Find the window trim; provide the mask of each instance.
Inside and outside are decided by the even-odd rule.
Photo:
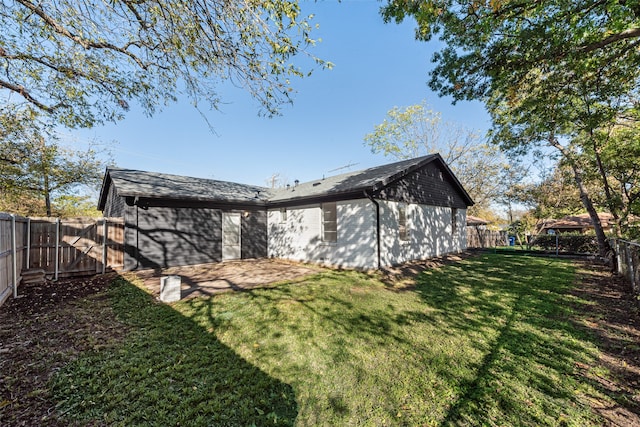
[[[408,222],[408,215],[407,213],[408,209],[408,205],[405,203],[398,203],[397,207],[398,211],[398,236],[400,241],[405,242],[410,241]]]
[[[337,231],[338,227],[337,208],[337,202],[327,202],[325,203],[321,203],[320,209],[321,213],[320,219],[321,221],[321,239],[323,243],[332,244],[337,243]],[[333,207],[335,217],[335,221],[327,221],[325,215],[325,211],[327,207]],[[334,230],[327,230],[326,227],[327,223],[334,223]],[[333,233],[335,237],[331,239],[327,239],[326,232]]]
[[[457,232],[458,228],[457,219],[458,208],[456,208],[452,207],[451,210],[452,220],[451,218],[452,230],[452,234],[458,233]]]

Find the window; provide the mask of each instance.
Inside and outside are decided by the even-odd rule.
[[[406,205],[401,202],[398,206],[398,225],[399,239],[404,241],[408,240],[407,220],[406,209]]]
[[[335,201],[330,203],[324,203],[321,205],[322,215],[322,240],[325,242],[337,242],[337,216],[336,205]]]
[[[281,208],[280,211],[280,223],[286,223],[287,221],[287,209],[285,208]]]
[[[455,234],[457,231],[457,214],[458,210],[457,208],[453,208],[451,209],[452,213],[452,234]]]

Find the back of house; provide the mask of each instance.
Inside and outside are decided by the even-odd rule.
[[[125,224],[125,269],[156,268],[249,258],[274,257],[350,268],[373,269],[460,251],[466,249],[466,209],[474,203],[439,154],[435,154],[298,184],[277,190],[223,181],[113,168],[106,171],[98,206],[106,216],[123,217]]]

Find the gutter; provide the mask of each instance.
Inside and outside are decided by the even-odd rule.
[[[364,195],[375,205],[376,209],[376,234],[377,256],[377,269],[381,269],[381,255],[380,232],[380,206],[378,202],[364,189]]]

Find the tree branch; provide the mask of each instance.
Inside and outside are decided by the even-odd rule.
[[[63,104],[58,104],[54,106],[49,106],[37,100],[36,98],[32,97],[24,87],[15,85],[6,81],[0,80],[0,86],[5,88],[20,95],[29,102],[35,105],[39,108],[49,113],[53,113],[56,109]]]
[[[598,42],[585,45],[578,48],[578,52],[586,53],[591,52],[595,50],[600,49],[608,45],[625,39],[634,38],[640,37],[640,28],[630,28],[619,33],[609,36],[602,40]]]
[[[144,63],[139,57],[125,49],[106,42],[96,42],[74,34],[69,31],[41,8],[26,0],[15,0],[36,14],[57,33],[62,35],[77,43],[86,49],[92,48],[99,49],[109,49],[127,56],[135,62],[142,69],[147,70],[149,65]]]
[[[94,77],[80,69],[66,66],[59,66],[48,61],[42,58],[37,57],[20,53],[13,55],[3,55],[6,59],[13,60],[32,61],[59,73],[68,74],[86,79],[100,85],[106,91],[110,93],[115,97],[118,98],[118,93],[110,86],[117,86],[118,83],[108,78],[100,78]]]

